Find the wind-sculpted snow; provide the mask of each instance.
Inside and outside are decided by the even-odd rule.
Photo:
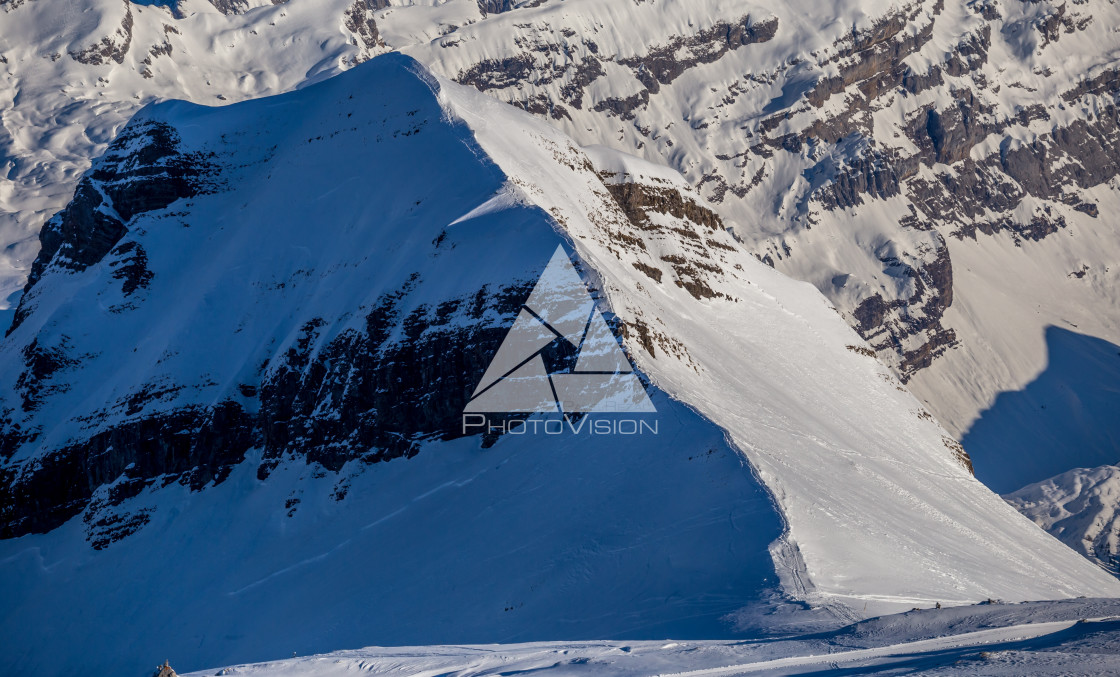
[[[154,651],[174,651],[196,667],[370,643],[490,642],[566,637],[740,636],[917,606],[1113,594],[1120,584],[1039,530],[972,477],[961,448],[880,363],[816,290],[767,267],[740,246],[719,215],[676,172],[606,148],[583,149],[550,125],[466,87],[437,80],[407,56],[389,55],[291,94],[216,108],[169,101],[143,110],[80,183],[103,198],[90,212],[112,216],[124,230],[87,247],[61,229],[63,244],[44,248],[16,326],[3,342],[3,568],[7,670],[49,674],[83,665],[98,672],[134,670]],[[567,250],[651,394],[657,433],[633,436],[575,431],[532,436],[465,429],[458,416],[558,244]],[[204,158],[204,171],[178,182],[179,158]]]

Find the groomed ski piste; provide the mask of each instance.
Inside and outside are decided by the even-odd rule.
[[[729,677],[737,675],[790,675],[813,674],[845,675],[890,674],[1022,676],[1027,675],[1103,675],[1120,673],[1120,601],[1079,599],[1015,604],[988,603],[967,607],[922,610],[867,620],[836,631],[765,640],[736,642],[660,641],[622,642],[613,641],[558,643],[545,642],[505,645],[370,648],[189,673],[191,677],[226,675],[285,677],[340,677],[344,675],[409,675],[419,677],[480,677],[486,675],[609,675],[623,677]]]

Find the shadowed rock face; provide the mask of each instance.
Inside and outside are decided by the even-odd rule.
[[[158,408],[159,400],[185,387],[177,382],[145,386],[120,403],[128,420],[91,435],[73,439],[43,456],[32,473],[5,467],[0,498],[0,539],[52,530],[84,510],[100,487],[113,483],[113,490],[94,507],[109,508],[155,482],[179,482],[195,489],[222,480],[252,447],[261,450],[260,477],[264,478],[283,457],[297,456],[335,472],[352,459],[371,463],[415,454],[418,441],[462,435],[459,415],[534,281],[521,282],[502,289],[481,288],[433,305],[415,303],[408,296],[422,276],[417,271],[405,286],[366,305],[364,327],[340,332],[324,347],[316,347],[319,333],[330,328],[319,318],[306,323],[292,348],[261,366],[259,380],[234,386],[215,405]],[[15,331],[33,310],[37,283],[52,270],[63,275],[101,264],[119,281],[126,305],[110,309],[120,313],[145,300],[126,301],[162,272],[151,270],[143,244],[127,237],[134,217],[167,207],[179,199],[230,189],[213,157],[181,152],[178,133],[166,123],[141,121],[126,128],[80,183],[72,202],[41,231],[42,248],[11,331]],[[16,387],[25,413],[37,412],[44,399],[69,391],[64,373],[88,357],[64,335],[60,339],[32,340],[22,351],[23,369]],[[91,543],[100,548],[144,526],[145,517],[96,517],[96,510],[87,514]],[[6,416],[0,443],[0,456],[8,460],[21,446],[38,444],[49,421],[27,431]]]
[[[129,381],[129,392],[101,404],[83,425],[91,432],[78,432],[59,443],[41,412],[52,399],[71,393],[72,379],[93,356],[88,345],[67,335],[65,321],[31,338],[18,354],[22,364],[9,410],[0,410],[0,459],[31,450],[38,455],[33,468],[5,463],[0,484],[0,539],[49,531],[82,513],[90,544],[101,549],[141,528],[149,521],[145,512],[119,514],[114,508],[154,484],[178,483],[195,490],[223,481],[253,451],[262,481],[283,461],[294,459],[334,473],[349,462],[372,463],[415,456],[422,441],[463,437],[461,413],[536,281],[514,276],[499,284],[460,288],[436,300],[424,295],[424,283],[457,273],[423,267],[403,273],[404,284],[371,298],[354,299],[344,322],[324,313],[301,322],[286,349],[273,353],[236,381],[219,384],[204,374],[203,387],[216,387],[207,404],[164,404],[197,387],[190,373]],[[174,316],[174,304],[154,310],[153,282],[162,276],[185,275],[168,256],[161,236],[174,229],[225,248],[229,233],[191,228],[198,202],[238,192],[243,166],[273,176],[246,153],[187,152],[174,126],[141,118],[125,129],[82,180],[71,203],[40,233],[43,244],[12,332],[20,332],[51,284],[97,267],[102,278],[86,277],[86,283],[111,288],[104,323],[142,308]],[[644,248],[642,235],[655,232],[661,240],[684,242],[698,254],[650,262],[645,273],[686,289],[698,299],[718,296],[722,271],[704,251],[727,246],[711,238],[724,227],[718,215],[671,185],[650,186],[612,179],[603,185],[591,174],[595,186],[614,197],[624,214],[611,235],[622,246]],[[635,336],[649,354],[680,351],[673,339],[640,322],[621,328],[612,317],[616,333]],[[385,136],[410,144],[431,122],[412,107],[386,122]],[[422,261],[457,250],[457,240],[444,228],[434,240],[409,243],[411,257]],[[207,305],[239,304],[261,281],[249,278],[243,288],[223,289],[207,299]],[[324,270],[268,270],[287,282],[271,285],[280,289]],[[654,214],[670,215],[689,227],[666,228],[650,219]],[[552,232],[547,214],[532,209],[524,217]],[[277,337],[262,334],[253,350],[265,348]],[[274,162],[275,147],[265,145],[264,163]],[[212,341],[213,330],[199,335]]]
[[[322,321],[306,323],[295,346],[263,369],[268,374],[259,385],[244,385],[213,407],[185,407],[147,416],[73,442],[47,455],[34,472],[7,476],[0,494],[0,539],[52,530],[84,510],[99,487],[116,482],[114,491],[103,507],[110,507],[157,481],[177,481],[196,490],[225,478],[251,447],[263,450],[258,475],[263,480],[282,458],[297,457],[336,472],[350,459],[371,463],[415,455],[418,443],[429,438],[452,439],[462,435],[460,413],[532,286],[528,284],[500,290],[479,289],[474,295],[450,299],[436,307],[408,307],[408,287],[381,298],[366,317],[364,331],[345,331],[312,355],[315,335],[324,328]],[[27,348],[25,406],[33,407],[44,393],[35,384],[71,363],[76,358],[42,349],[34,342]],[[133,393],[130,406],[137,413],[162,393],[146,390]],[[8,429],[7,456],[19,445],[35,439]],[[142,527],[116,528],[101,547]],[[403,327],[405,340],[389,340],[389,336]]]
[[[371,463],[415,454],[421,441],[434,438],[451,439],[462,435],[461,413],[532,286],[532,282],[499,290],[479,289],[474,294],[445,300],[437,306],[407,306],[408,287],[381,298],[365,319],[365,331],[344,332],[311,356],[310,347],[323,326],[320,321],[305,324],[299,341],[270,370],[258,393],[261,410],[256,424],[264,452],[259,475],[263,478],[286,455],[297,455],[336,472],[349,460],[356,459]],[[402,329],[405,339],[392,341],[387,337]]]
[[[483,15],[494,14],[511,11],[514,7],[514,2],[511,0],[478,0],[478,6]]]
[[[24,293],[30,292],[49,266],[80,272],[103,260],[126,234],[128,222],[139,214],[164,208],[179,199],[195,196],[213,188],[212,176],[214,169],[206,156],[180,153],[178,133],[165,123],[147,122],[128,126],[110,145],[106,154],[79,183],[72,201],[64,210],[49,221],[40,232],[41,249],[32,267]],[[144,285],[150,274],[145,267],[146,257],[142,248],[130,242],[118,254],[131,254],[130,261],[113,274],[127,280],[127,294]],[[8,333],[14,331],[26,318],[27,308],[22,300]]]
[[[177,480],[198,490],[212,481],[222,481],[235,463],[242,461],[252,441],[251,422],[236,402],[223,402],[210,409],[199,408],[183,409],[125,424],[60,449],[44,457],[36,471],[15,476],[10,474],[0,495],[0,539],[50,531],[82,512],[98,488],[124,478],[114,486],[111,498],[115,503],[135,495],[159,477],[166,483]],[[130,529],[118,529],[112,538],[100,547],[139,528],[141,523]]]

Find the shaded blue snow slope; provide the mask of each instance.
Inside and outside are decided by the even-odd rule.
[[[1049,327],[1046,334],[1049,357],[1046,369],[1023,390],[1002,393],[971,427],[961,442],[972,458],[977,478],[999,493],[1008,493],[1076,468],[1091,468],[1120,462],[1120,347],[1106,341],[1057,327]]]
[[[721,617],[770,593],[777,584],[767,546],[781,534],[781,523],[767,494],[718,430],[682,406],[658,394],[659,435],[632,438],[542,435],[530,444],[508,436],[486,451],[475,438],[432,444],[414,458],[343,470],[351,478],[344,502],[331,497],[338,478],[305,465],[284,466],[262,483],[246,463],[225,483],[194,494],[179,485],[146,492],[125,507],[157,507],[151,525],[106,550],[94,552],[82,538],[83,524],[77,519],[54,533],[0,542],[0,636],[4,636],[0,673],[52,675],[83,664],[89,674],[136,674],[168,656],[179,671],[376,644],[509,642],[547,639],[732,637]],[[286,498],[301,499],[290,518]]]
[[[658,435],[508,435],[483,450],[481,436],[422,443],[416,456],[370,465],[353,460],[336,474],[298,457],[282,458],[264,481],[258,477],[259,452],[253,450],[225,481],[194,493],[171,477],[118,504],[111,497],[125,477],[98,491],[99,506],[50,533],[0,541],[0,674],[137,674],[170,656],[179,670],[365,645],[678,636],[732,637],[729,613],[774,594],[779,584],[768,548],[784,525],[768,493],[719,428],[651,387]],[[83,355],[61,375],[72,387],[51,389],[34,412],[11,406],[31,423],[51,422],[15,459],[30,469],[50,449],[152,413],[233,398],[252,408],[237,384],[258,383],[260,364],[297,346],[309,321],[323,323],[315,351],[346,329],[364,329],[371,303],[396,292],[401,317],[426,317],[422,312],[466,294],[532,283],[564,239],[546,213],[506,190],[506,175],[480,150],[469,128],[446,113],[426,76],[406,57],[388,56],[296,93],[214,109],[176,102],[149,107],[136,120],[170,122],[186,147],[211,152],[223,168],[218,190],[133,219],[126,237],[147,251],[148,285],[127,296],[111,265],[47,272],[35,287],[28,318],[4,343],[3,378],[19,380],[21,340],[77,346]],[[140,529],[96,551],[90,544],[102,518],[112,527],[138,520]],[[404,322],[388,326],[388,340],[410,341],[424,328]],[[162,385],[136,409],[114,406],[142,388]],[[336,392],[320,399],[324,426],[337,415]]]

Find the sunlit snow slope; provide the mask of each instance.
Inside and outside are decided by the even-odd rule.
[[[672,171],[598,147],[584,151],[551,126],[464,87],[436,80],[410,58],[392,54],[298,92],[214,109],[176,101],[144,108],[83,179],[70,205],[51,220],[12,331],[0,345],[4,493],[0,498],[3,672],[133,671],[174,653],[184,669],[362,645],[751,634],[779,625],[777,593],[848,617],[922,605],[1120,594],[1120,584],[1033,525],[971,477],[953,440],[877,360],[815,289],[772,270],[738,247],[723,221]],[[651,390],[660,432],[657,436],[463,436],[458,414],[558,243],[571,253]]]

